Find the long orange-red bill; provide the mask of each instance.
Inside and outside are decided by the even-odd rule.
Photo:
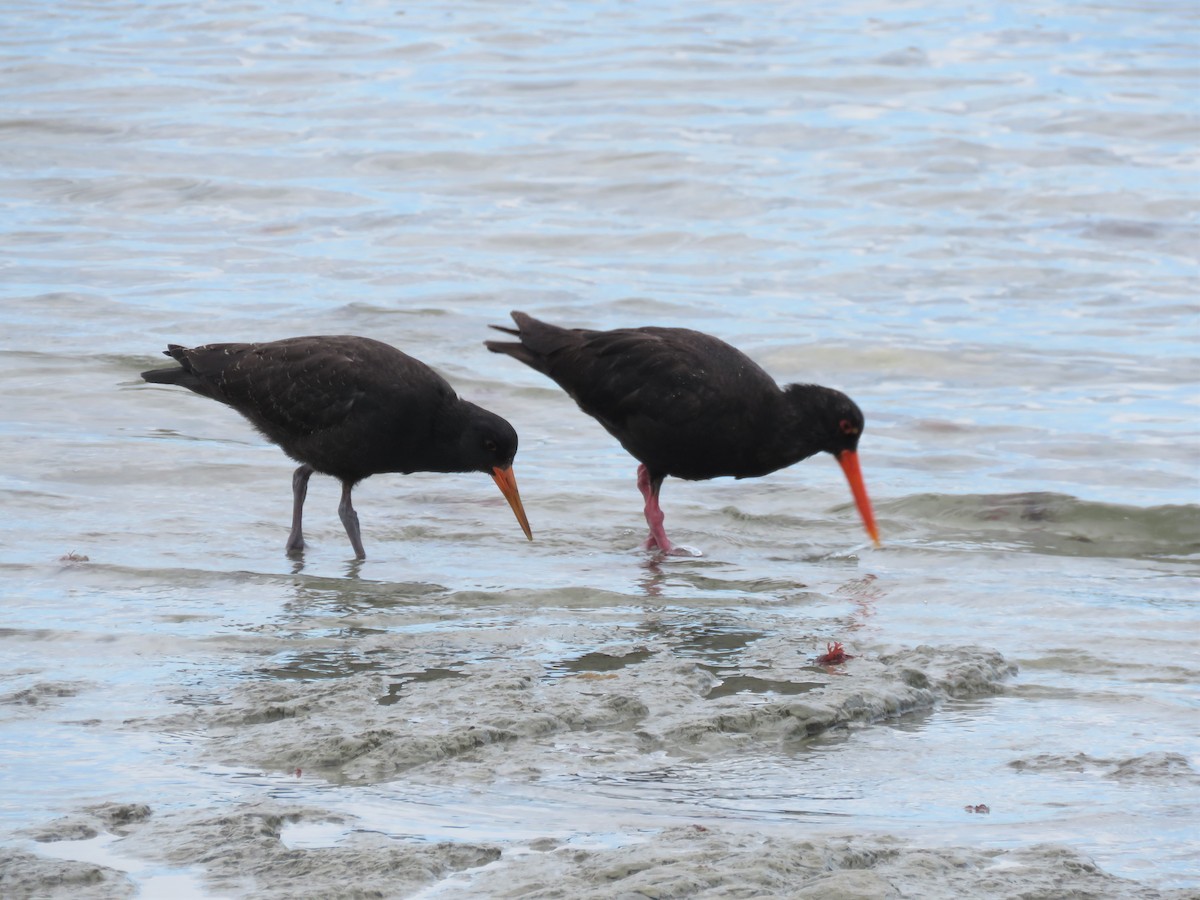
[[[502,469],[494,466],[492,477],[512,509],[527,538],[532,541],[532,534],[519,494],[514,474],[512,468]]]
[[[877,548],[881,546],[878,531],[861,472],[856,451],[852,450],[844,450],[835,456],[849,483],[857,507],[867,532]]]

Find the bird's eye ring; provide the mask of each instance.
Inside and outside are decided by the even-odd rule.
[[[488,452],[495,452],[497,449],[497,444],[492,438],[488,438],[483,441],[483,448]]]
[[[853,424],[849,419],[842,419],[839,423],[839,428],[843,434],[850,436],[856,435],[860,433],[860,429]]]

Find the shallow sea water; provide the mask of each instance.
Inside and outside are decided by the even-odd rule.
[[[1200,15],[1187,3],[1022,6],[859,2],[824,10],[789,4],[327,4],[9,3],[0,32],[0,603],[0,895],[37,897],[562,896],[1064,896],[1197,897],[1194,827],[1200,796],[1200,456],[1197,280]],[[481,345],[512,308],[577,326],[680,325],[715,333],[745,350],[782,382],[813,381],[846,390],[868,417],[860,455],[886,547],[869,548],[837,466],[820,457],[759,480],[664,484],[669,533],[703,556],[661,559],[646,553],[634,461],[549,381]],[[515,468],[536,541],[527,544],[489,479],[468,475],[376,476],[354,491],[369,559],[354,563],[336,514],[337,483],[312,480],[302,563],[284,556],[292,464],[228,409],[185,392],[140,383],[166,343],[269,339],[312,332],[379,337],[429,362],[469,398],[509,418],[522,437]],[[854,657],[836,668],[814,662],[836,640]]]

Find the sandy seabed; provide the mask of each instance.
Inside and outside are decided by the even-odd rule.
[[[440,840],[386,832],[346,811],[314,802],[315,789],[303,798],[227,799],[210,807],[155,808],[138,800],[93,806],[25,832],[26,845],[0,850],[0,894],[7,898],[242,897],[264,898],[371,897],[635,898],[818,897],[1185,898],[1197,892],[1159,891],[1107,873],[1068,845],[1041,843],[1013,848],[929,845],[897,835],[836,833],[795,823],[761,829],[753,821],[674,818],[649,828],[644,820],[614,840],[622,814],[598,814],[585,790],[567,798],[535,838],[527,820],[511,839]],[[247,766],[344,787],[384,785],[412,777],[445,790],[485,789],[493,782],[536,784],[571,761],[616,778],[652,758],[721,758],[750,747],[798,747],[831,729],[864,727],[957,698],[996,694],[1016,670],[999,653],[978,647],[919,647],[892,655],[854,657],[853,678],[800,657],[783,640],[758,652],[770,661],[768,691],[756,696],[724,687],[720,675],[692,660],[634,645],[586,655],[570,670],[548,678],[543,664],[495,656],[465,675],[406,654],[410,680],[370,671],[324,680],[257,678],[243,680],[230,696],[162,718],[127,723],[130,728],[201,735],[201,754],[215,764]],[[1126,778],[1187,761],[1149,758],[1114,762]],[[295,840],[306,829],[327,830],[326,842]],[[1022,761],[1029,767],[1069,765],[1071,761],[1041,758]],[[607,839],[597,839],[591,826],[606,815]],[[70,691],[70,685],[46,683],[47,698]],[[486,798],[479,800],[478,818],[489,817]],[[564,828],[577,814],[579,829]]]

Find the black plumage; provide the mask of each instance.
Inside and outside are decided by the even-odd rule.
[[[518,442],[515,430],[502,417],[458,397],[447,381],[422,362],[383,342],[356,336],[308,336],[261,343],[220,343],[188,348],[172,344],[164,352],[180,365],[141,373],[147,382],[182,386],[234,408],[300,465],[293,475],[294,507],[287,552],[298,553],[304,549],[301,520],[308,479],[314,471],[335,477],[343,483],[339,513],[357,557],[364,558],[358,522],[350,497],[353,486],[370,475],[392,472],[485,472],[492,476],[510,504],[527,536],[531,535],[511,469]]]
[[[511,356],[556,381],[585,412],[597,419],[639,463],[638,479],[651,532],[645,546],[668,552],[673,548],[663,529],[658,493],[666,475],[695,481],[728,475],[738,478],[762,476],[823,451],[833,454],[844,470],[868,534],[878,544],[878,534],[857,459],[857,445],[865,422],[860,408],[841,391],[814,385],[790,385],[781,389],[765,371],[740,351],[715,337],[689,329],[657,327],[626,328],[607,331],[562,328],[513,311],[516,328],[492,326],[518,338],[520,342],[486,341],[488,349]]]

